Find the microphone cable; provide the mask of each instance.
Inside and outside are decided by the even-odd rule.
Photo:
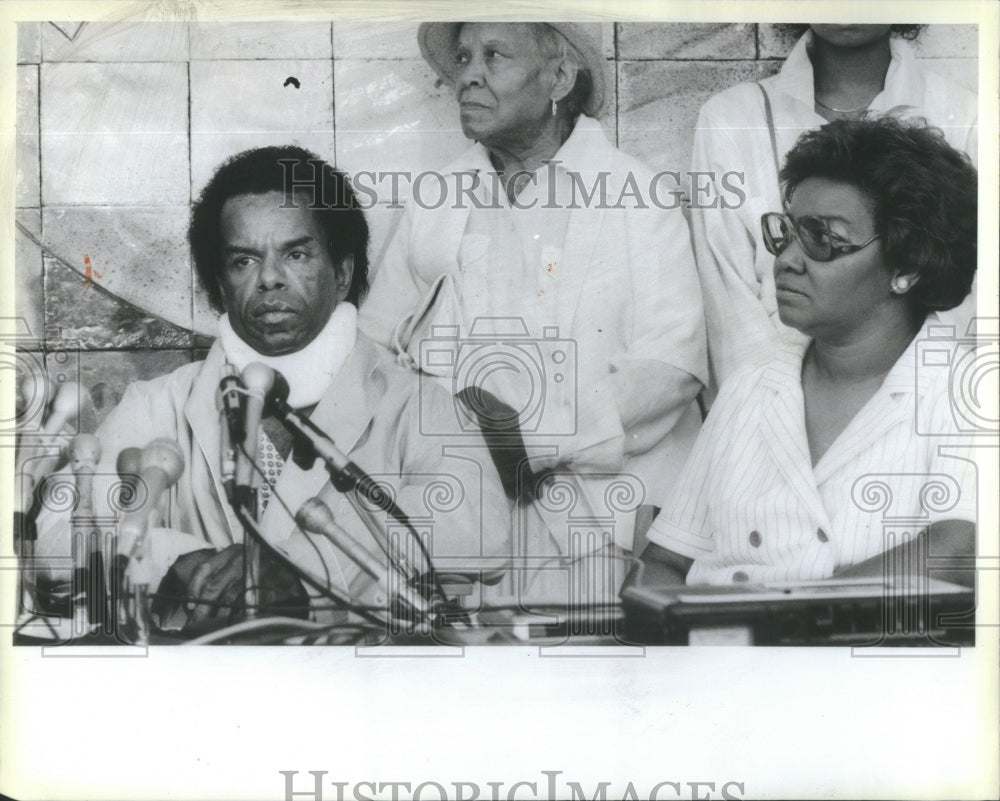
[[[315,542],[307,538],[324,568],[326,586],[282,553],[261,534],[256,521],[244,506],[238,504],[236,511],[245,528],[255,540],[263,545],[266,551],[305,582],[329,599],[363,618],[379,625],[388,627],[389,622],[372,613],[365,607],[354,604],[351,600],[332,588],[332,581],[329,571]],[[274,490],[274,485],[270,483],[254,458],[250,457],[242,443],[238,447],[256,471],[271,489],[273,497],[278,498],[281,505],[294,521],[294,515],[281,497]]]

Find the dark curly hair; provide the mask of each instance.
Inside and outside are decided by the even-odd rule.
[[[222,292],[218,279],[222,268],[221,213],[226,200],[240,195],[279,192],[286,194],[286,202],[302,202],[308,207],[325,234],[328,252],[335,265],[348,255],[353,255],[353,274],[346,301],[359,306],[368,289],[368,258],[369,228],[347,176],[308,150],[294,146],[274,146],[248,150],[231,157],[217,170],[193,207],[188,234],[197,274],[213,309],[224,311]]]
[[[903,39],[911,41],[917,39],[922,32],[927,26],[924,24],[895,24],[890,26],[890,33]],[[797,38],[803,34],[810,28],[810,24],[801,24],[779,23],[773,27],[786,31]]]
[[[874,203],[874,223],[889,267],[904,273],[916,272],[920,279],[905,296],[921,313],[954,308],[969,294],[976,269],[977,255],[977,172],[967,155],[948,145],[941,130],[927,126],[923,120],[903,121],[887,116],[855,120],[837,120],[802,135],[787,156],[779,176],[787,204],[798,186],[808,178],[819,177],[848,183],[863,191]]]

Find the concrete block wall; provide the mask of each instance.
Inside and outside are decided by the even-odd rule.
[[[420,57],[415,38],[416,22],[161,23],[31,22],[18,26],[16,313],[24,318],[50,371],[77,363],[88,387],[100,382],[117,394],[131,381],[156,375],[202,355],[214,333],[214,318],[193,275],[185,235],[190,205],[218,163],[247,147],[291,142],[307,147],[349,172],[408,170],[416,173],[444,165],[465,146],[452,97]],[[612,92],[602,121],[613,141],[654,168],[684,171],[687,167],[697,109],[710,95],[738,81],[759,79],[777,70],[794,41],[784,26],[751,24],[633,23],[604,24],[604,53]],[[925,30],[916,47],[931,68],[975,89],[978,65],[976,26],[938,25]],[[376,262],[399,211],[384,198],[368,215],[373,230],[372,259]]]

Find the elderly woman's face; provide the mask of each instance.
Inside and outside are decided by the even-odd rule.
[[[456,88],[463,131],[468,138],[482,141],[488,148],[492,143],[513,144],[531,140],[532,134],[550,113],[551,93],[556,77],[554,69],[546,69],[552,62],[542,54],[528,24],[512,23],[468,23],[463,25],[458,38]]]
[[[858,251],[834,257],[829,261],[816,261],[806,254],[797,238],[793,239],[775,260],[774,274],[779,315],[783,323],[814,337],[833,336],[848,332],[872,314],[891,297],[891,271],[884,263],[881,239],[877,239]],[[825,226],[835,244],[863,244],[876,235],[872,201],[866,194],[850,184],[817,177],[804,180],[793,193],[787,216],[804,224]]]

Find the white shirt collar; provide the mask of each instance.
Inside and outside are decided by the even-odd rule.
[[[878,392],[887,392],[891,394],[925,394],[931,382],[932,372],[924,368],[918,368],[917,352],[918,342],[932,338],[932,327],[940,327],[944,325],[937,313],[931,313],[926,318],[921,328],[888,372]],[[767,368],[768,377],[780,388],[799,387],[801,383],[802,362],[807,348],[811,341],[801,338],[795,340],[787,339]]]
[[[869,106],[870,110],[885,113],[894,112],[901,106],[921,108],[924,102],[924,83],[922,73],[917,67],[914,51],[907,41],[894,36],[890,38],[891,61],[885,79],[883,91],[877,95]],[[786,59],[779,73],[771,79],[771,84],[812,109],[815,103],[813,66],[808,52],[813,40],[813,31],[807,31],[797,42]]]
[[[598,179],[600,171],[608,169],[611,154],[614,150],[599,121],[582,114],[578,119],[571,134],[558,150],[552,160],[559,163],[557,168],[561,171],[579,173],[588,183]],[[494,170],[487,147],[476,141],[453,166],[455,171],[490,171]],[[545,165],[539,170],[546,170]]]

